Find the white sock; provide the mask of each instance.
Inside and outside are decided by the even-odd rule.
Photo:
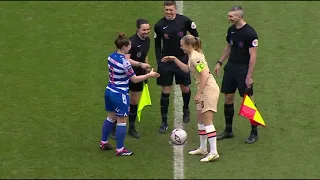
[[[200,149],[204,151],[207,151],[207,133],[206,133],[204,124],[198,124],[198,132],[200,139]]]
[[[214,125],[207,125],[209,126],[205,126],[205,128],[207,135],[210,147],[210,154],[217,154],[216,136],[216,131]]]

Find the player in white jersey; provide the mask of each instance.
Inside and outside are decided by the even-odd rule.
[[[102,130],[102,136],[101,140],[100,145],[101,150],[108,150],[113,149],[108,141],[108,137],[115,125],[115,121],[117,121],[116,134],[116,143],[117,141],[116,154],[118,156],[129,156],[134,153],[124,148],[124,141],[126,133],[126,123],[129,111],[129,105],[130,101],[129,96],[129,80],[135,83],[141,82],[146,80],[152,77],[159,77],[159,74],[153,71],[153,69],[147,74],[139,76],[136,76],[128,59],[125,58],[125,54],[127,54],[131,48],[131,44],[130,39],[126,37],[124,33],[120,33],[118,37],[115,41],[115,44],[118,50],[110,55],[108,58],[109,76],[109,82],[106,88],[105,93],[105,107],[108,112],[108,116],[104,122]]]
[[[207,162],[216,160],[220,157],[217,150],[216,135],[216,130],[213,124],[214,113],[218,112],[217,111],[217,106],[219,98],[220,90],[213,76],[210,72],[207,61],[201,49],[201,42],[199,38],[192,35],[187,35],[182,38],[180,42],[181,48],[184,52],[188,54],[189,59],[187,65],[174,56],[167,56],[161,61],[174,61],[180,69],[187,73],[189,72],[193,75],[197,85],[197,92],[194,98],[194,101],[197,105],[197,109],[198,131],[200,138],[200,146],[196,149],[189,152],[189,154],[194,155],[204,155],[206,156],[200,159],[201,162]],[[207,141],[209,142],[210,152],[208,152]]]

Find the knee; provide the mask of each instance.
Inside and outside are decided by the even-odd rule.
[[[130,104],[135,105],[139,104],[138,103],[138,99],[140,98],[133,96],[130,98]]]
[[[126,123],[126,119],[128,118],[124,117],[117,117],[117,123]]]
[[[225,94],[225,104],[233,104],[234,102],[234,94]]]
[[[163,86],[162,89],[162,93],[166,94],[170,94],[171,90],[171,86]]]
[[[161,101],[165,100],[169,100],[170,94],[171,93],[163,93],[162,91],[161,96]]]
[[[107,117],[108,121],[109,121],[113,123],[115,123],[117,119],[118,118],[114,115],[110,114],[109,113]]]
[[[180,88],[182,92],[182,93],[186,93],[190,92],[190,90],[189,86],[181,85],[180,84]]]

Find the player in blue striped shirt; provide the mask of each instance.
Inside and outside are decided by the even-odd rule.
[[[109,82],[106,88],[105,93],[105,107],[108,112],[108,116],[104,122],[102,130],[102,138],[100,144],[100,148],[103,150],[109,150],[114,148],[108,143],[108,137],[110,133],[115,125],[115,121],[117,121],[116,134],[116,156],[129,156],[134,153],[124,148],[124,141],[126,133],[126,123],[129,111],[130,104],[129,93],[129,80],[135,83],[141,82],[146,80],[152,77],[156,78],[160,75],[152,69],[149,73],[140,76],[136,76],[129,61],[125,58],[125,54],[127,54],[131,48],[131,44],[130,39],[126,37],[124,33],[120,33],[118,37],[115,41],[115,44],[118,50],[110,55],[108,58],[109,76]]]

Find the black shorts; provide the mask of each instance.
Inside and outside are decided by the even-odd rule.
[[[168,64],[162,64],[158,65],[158,69],[157,71],[160,75],[159,79],[158,77],[157,80],[157,85],[164,86],[171,86],[173,83],[173,78],[175,78],[176,85],[177,84],[183,85],[185,86],[189,86],[191,83],[190,73],[186,73],[182,71],[179,67],[174,64],[166,63]],[[179,57],[177,57],[184,62],[188,62],[188,55],[181,57],[181,59]],[[166,65],[168,66],[169,65],[174,67],[166,67]]]
[[[134,83],[131,81],[129,81],[129,90],[135,92],[141,92],[143,89],[143,82],[135,83]]]
[[[135,83],[133,83],[133,82],[129,80],[129,90],[132,91],[137,92],[141,92],[143,89],[143,82]],[[133,69],[136,75],[136,76],[143,75],[146,73],[145,70],[144,70],[140,68],[134,67]]]
[[[227,94],[234,94],[237,88],[240,96],[243,97],[245,93],[246,94],[250,96],[254,95],[253,94],[253,87],[252,85],[250,89],[248,88],[247,87],[245,81],[248,70],[248,65],[236,64],[228,62],[225,66],[224,69],[224,73],[221,88],[221,92]]]

